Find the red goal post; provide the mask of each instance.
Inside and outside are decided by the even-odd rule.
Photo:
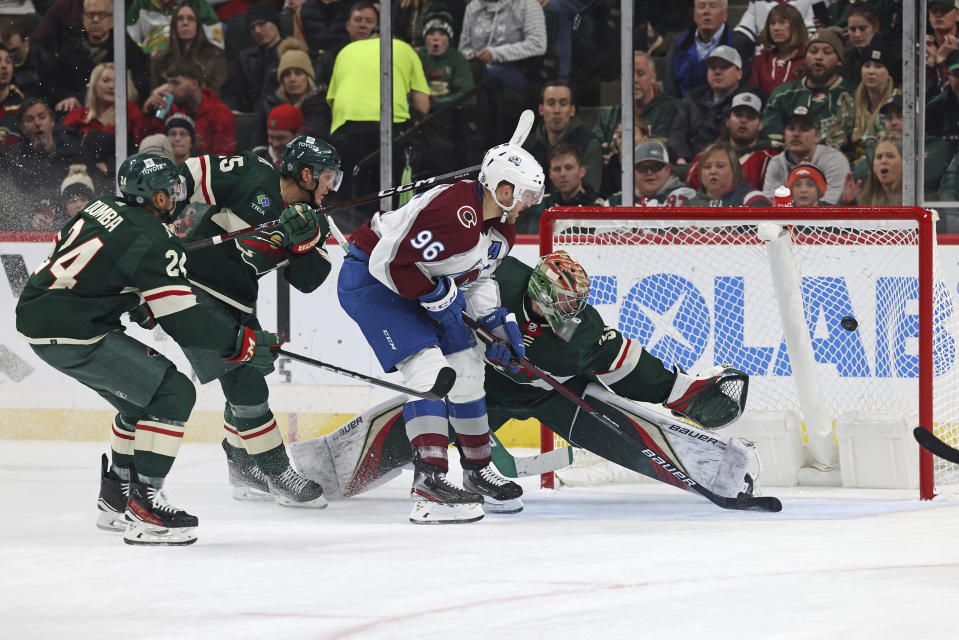
[[[959,380],[952,375],[956,368],[955,283],[947,287],[936,262],[935,212],[915,207],[884,208],[714,208],[560,207],[547,210],[540,222],[540,254],[564,248],[583,265],[592,282],[591,301],[606,321],[665,361],[693,371],[723,362],[744,370],[752,376],[746,414],[754,407],[795,411],[802,421],[808,463],[839,466],[835,424],[850,415],[897,416],[938,432],[959,426]],[[918,482],[922,499],[931,499],[940,473],[928,451],[918,452]],[[543,452],[554,448],[554,436],[544,425],[541,430]],[[553,486],[550,473],[542,478],[543,487]]]

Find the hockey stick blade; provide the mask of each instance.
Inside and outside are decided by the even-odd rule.
[[[782,502],[777,498],[769,496],[752,496],[741,494],[735,498],[720,496],[700,485],[696,485],[693,490],[723,509],[733,510],[768,512],[780,512],[782,509]]]
[[[526,457],[516,457],[512,455],[499,439],[494,432],[490,430],[490,443],[492,460],[498,471],[506,477],[515,478],[535,476],[554,471],[568,466],[572,463],[573,453],[571,447],[564,447]]]
[[[324,369],[389,389],[428,400],[442,400],[453,386],[456,377],[455,370],[450,367],[443,367],[438,374],[433,386],[429,391],[424,392],[360,373],[349,370],[282,349],[274,349],[274,353],[292,360]]]
[[[919,444],[925,449],[934,455],[954,464],[959,464],[959,451],[947,444],[937,437],[929,430],[922,427],[916,427],[913,431],[914,437]]]
[[[410,183],[389,188],[374,194],[370,194],[332,205],[318,210],[318,213],[329,214],[409,191],[450,181],[455,181],[467,177],[480,169],[482,165],[477,165],[467,168],[423,179]],[[279,226],[279,220],[274,220],[212,237],[199,239],[184,244],[186,251],[191,251],[221,244],[226,241],[257,232],[273,229]]]
[[[516,127],[509,143],[516,146],[522,146],[526,140],[531,130],[535,117],[531,110],[525,109],[521,114]]]

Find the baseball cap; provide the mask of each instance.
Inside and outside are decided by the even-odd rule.
[[[930,8],[934,5],[945,5],[949,9],[955,8],[959,7],[959,0],[952,1],[948,0],[929,0],[928,7]]]
[[[704,61],[706,64],[711,59],[721,59],[731,64],[740,69],[742,69],[742,60],[740,54],[732,47],[725,45],[720,45],[715,48],[707,57]]]
[[[756,94],[749,92],[742,92],[734,96],[731,105],[731,111],[742,106],[751,108],[758,113],[762,113],[762,101]]]
[[[885,116],[890,111],[897,108],[901,115],[902,112],[902,94],[896,94],[891,97],[880,107],[879,112],[881,116]]]
[[[814,129],[819,130],[819,119],[809,107],[803,105],[799,105],[794,108],[786,121],[786,124],[794,120],[799,120],[805,122]]]
[[[646,141],[634,148],[634,165],[643,161],[652,160],[664,164],[669,164],[669,158],[667,150],[660,142],[652,141]]]
[[[828,44],[836,53],[840,61],[844,63],[844,47],[841,33],[836,27],[828,27],[819,30],[812,36],[807,44],[807,52],[809,46],[817,42],[822,42]]]
[[[303,127],[303,114],[300,108],[289,104],[281,104],[273,108],[268,115],[267,124],[267,129],[276,129],[293,131],[297,131]]]

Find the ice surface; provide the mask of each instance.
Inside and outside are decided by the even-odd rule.
[[[534,479],[525,480],[527,510],[515,516],[488,516],[477,524],[431,527],[408,524],[410,472],[367,495],[319,511],[284,509],[268,503],[241,503],[231,500],[222,453],[217,445],[185,444],[167,485],[171,501],[200,516],[199,542],[184,548],[134,548],[95,527],[99,456],[106,444],[0,441],[0,638],[266,639],[383,638],[769,638],[956,638],[959,625],[958,503],[946,501],[921,504],[912,492],[781,490],[782,514],[725,512],[702,499],[665,486],[540,492]]]

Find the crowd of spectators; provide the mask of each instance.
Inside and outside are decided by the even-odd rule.
[[[126,54],[126,148],[165,154],[178,163],[197,154],[231,155],[250,148],[275,164],[286,142],[304,132],[328,140],[344,160],[345,184],[331,200],[346,200],[378,189],[380,4],[366,0],[127,0],[126,24],[117,33],[111,0],[9,1],[0,17],[0,230],[56,230],[90,197],[114,189],[117,99],[113,38],[122,36]],[[680,0],[670,3],[636,0],[634,39],[634,199],[638,206],[763,206],[772,201],[775,187],[789,185],[797,204],[883,206],[901,204],[902,181],[901,8],[891,0],[732,0]],[[476,162],[487,147],[507,139],[521,109],[532,108],[540,117],[524,146],[543,164],[548,180],[546,200],[523,220],[521,232],[535,232],[541,213],[551,205],[620,205],[622,125],[618,93],[603,90],[619,81],[618,2],[577,0],[398,0],[392,4],[394,179],[417,178]],[[926,41],[926,197],[957,199],[959,184],[959,0],[929,0]],[[357,211],[344,225],[350,232],[369,211]]]

